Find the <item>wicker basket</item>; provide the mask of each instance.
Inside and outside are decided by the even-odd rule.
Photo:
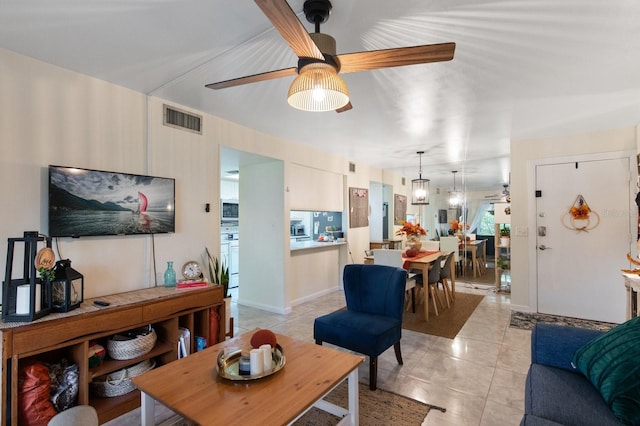
[[[90,387],[93,394],[100,397],[114,397],[126,394],[136,389],[131,379],[144,373],[154,368],[156,364],[154,359],[149,359],[124,369],[113,372],[106,376],[99,377],[90,382]]]
[[[150,333],[126,340],[121,340],[114,338],[108,340],[107,347],[107,351],[110,357],[117,360],[126,360],[135,358],[147,354],[155,345],[157,338],[155,330],[151,329]]]

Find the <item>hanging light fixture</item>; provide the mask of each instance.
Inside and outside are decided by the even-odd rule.
[[[305,111],[316,112],[331,111],[344,107],[349,101],[349,93],[345,82],[337,73],[336,68],[327,63],[321,62],[312,62],[300,68],[299,74],[294,80],[289,88],[288,97],[288,103],[293,107]]]
[[[420,160],[419,177],[418,179],[412,179],[412,205],[429,205],[429,185],[430,179],[422,179],[421,157],[424,151],[418,151],[419,156]]]
[[[462,197],[460,193],[456,191],[456,180],[455,178],[458,171],[454,170],[453,172],[452,170],[454,183],[453,190],[453,191],[449,193],[449,207],[452,208],[456,208],[461,206],[462,202]]]

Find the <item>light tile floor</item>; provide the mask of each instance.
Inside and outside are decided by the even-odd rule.
[[[404,330],[402,340],[403,367],[398,365],[392,347],[379,357],[378,386],[383,389],[446,408],[446,414],[432,409],[422,425],[431,426],[503,426],[518,425],[523,414],[525,377],[530,361],[530,331],[510,328],[510,294],[496,293],[487,288],[458,281],[455,290],[486,295],[455,339],[450,339]],[[338,291],[294,307],[291,314],[280,315],[236,304],[238,300],[237,290],[232,290],[232,312],[235,335],[258,328],[264,328],[302,340],[313,342],[313,322],[315,317],[331,312],[345,305],[343,292]],[[368,361],[358,369],[361,380],[368,383]]]

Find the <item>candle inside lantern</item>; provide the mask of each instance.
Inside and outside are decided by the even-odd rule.
[[[30,310],[30,287],[32,286],[28,285],[22,285],[17,287],[16,306],[16,315],[25,315],[29,314]],[[39,312],[41,309],[41,285],[36,283],[35,306],[35,312]]]

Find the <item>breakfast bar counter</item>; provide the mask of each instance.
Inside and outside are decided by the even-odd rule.
[[[310,240],[306,241],[292,241],[290,244],[290,251],[313,249],[324,248],[332,248],[336,247],[345,246],[347,242],[341,241],[343,242],[332,241],[334,242],[317,241]]]

